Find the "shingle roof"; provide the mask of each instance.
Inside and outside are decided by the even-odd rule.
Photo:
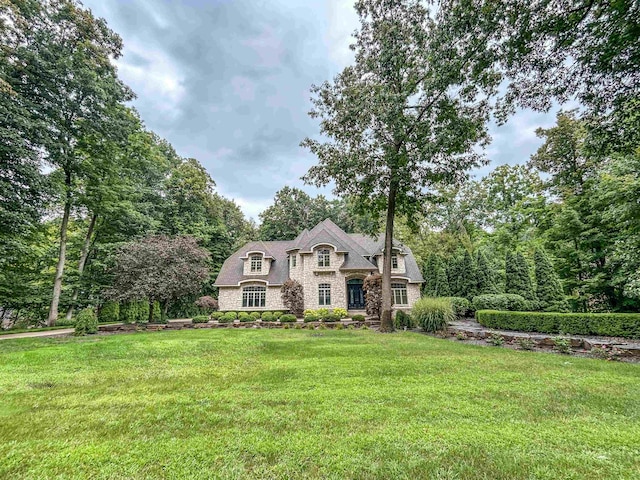
[[[227,259],[224,263],[215,282],[215,286],[223,286],[236,285],[240,282],[248,280],[265,280],[271,285],[280,285],[289,278],[288,253],[297,250],[303,253],[310,253],[315,245],[330,244],[336,247],[337,251],[346,253],[344,262],[339,270],[358,270],[369,271],[378,267],[366,258],[381,255],[384,247],[384,233],[374,237],[358,234],[347,234],[330,220],[326,219],[312,229],[301,232],[296,239],[289,241],[249,242]],[[243,259],[251,251],[261,251],[274,259],[271,264],[269,276],[243,275]],[[405,255],[406,277],[413,283],[424,282],[423,278],[410,249],[398,242],[394,241],[394,246],[400,249]]]

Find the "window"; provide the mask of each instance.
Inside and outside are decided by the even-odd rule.
[[[253,273],[262,271],[262,257],[259,255],[252,255],[250,259],[250,271]]]
[[[322,249],[317,251],[318,259],[318,266],[321,267],[329,267],[330,265],[330,251],[327,249]]]
[[[324,306],[331,305],[331,284],[319,284],[319,305]]]
[[[393,300],[394,305],[407,305],[408,303],[407,288],[406,284],[400,283],[392,283],[391,285]]]
[[[290,258],[290,266],[292,267],[296,267],[297,263],[297,255],[291,255]]]
[[[391,260],[392,268],[393,269],[397,269],[398,267],[398,258],[397,254],[392,254]]]
[[[242,288],[242,307],[265,307],[266,293],[266,287],[258,286],[250,286]]]

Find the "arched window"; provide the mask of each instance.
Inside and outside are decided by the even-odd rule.
[[[258,273],[262,271],[262,256],[258,255],[252,255],[250,258],[250,271],[253,273]]]
[[[248,308],[255,307],[265,307],[266,299],[266,287],[262,286],[247,286],[242,289],[242,307]]]
[[[330,265],[330,253],[329,249],[321,249],[317,251],[318,262],[318,266],[321,267],[329,267]]]
[[[331,284],[319,284],[318,290],[319,294],[319,299],[318,304],[322,306],[326,306],[331,305]]]
[[[393,301],[393,305],[408,305],[407,287],[405,283],[392,283],[391,285]]]

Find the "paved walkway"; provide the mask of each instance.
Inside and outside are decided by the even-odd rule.
[[[62,336],[72,334],[75,330],[72,328],[64,328],[66,329],[61,329],[42,331],[31,332],[27,332],[11,334],[0,335],[0,340],[17,339],[23,338],[46,337]]]

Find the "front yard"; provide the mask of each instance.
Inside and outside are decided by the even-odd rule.
[[[369,331],[248,330],[204,329],[77,338],[8,340],[0,344],[0,478],[295,478],[584,479],[632,479],[640,477],[640,366],[632,364],[465,345],[413,333],[379,334]]]

